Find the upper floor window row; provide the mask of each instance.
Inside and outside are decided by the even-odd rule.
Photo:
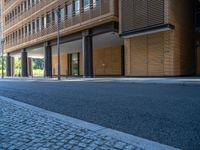
[[[67,8],[66,7],[66,12],[62,12],[61,11],[62,16],[64,13],[67,14],[69,15],[67,16],[72,16],[72,14],[76,14],[76,15],[80,13],[81,8],[83,8],[85,10],[89,9],[92,5],[92,7],[96,7],[97,3],[101,0],[70,0],[67,4],[65,4]],[[36,4],[37,4],[44,0],[24,0],[19,4],[11,11],[5,16],[5,24],[7,24],[25,12]],[[83,5],[82,7],[81,4]],[[81,2],[82,1],[82,3]]]
[[[13,9],[5,16],[5,22],[6,24],[10,22],[12,20],[18,16],[19,16],[25,12],[36,4],[40,3],[42,0],[24,0]]]
[[[25,38],[30,35],[40,32],[44,29],[49,27],[58,23],[58,17],[60,17],[60,21],[66,21],[64,20],[72,17],[73,7],[71,3],[69,3],[64,7],[60,7],[59,10],[61,11],[56,11],[59,9],[54,9],[46,14],[44,14],[37,18],[32,20],[27,23],[22,25],[23,26],[17,29],[13,32],[6,36],[5,40],[7,44],[11,42],[11,43],[15,41],[20,39]],[[94,9],[97,5],[98,0],[93,0],[92,8],[93,7]],[[76,15],[79,11],[80,13],[80,9],[75,9],[75,7],[74,8],[74,15]],[[84,4],[84,10],[85,9],[86,9],[85,7],[88,6]],[[77,6],[79,4],[75,5],[73,6]],[[59,14],[57,13],[60,12]],[[76,10],[78,11],[75,11]]]

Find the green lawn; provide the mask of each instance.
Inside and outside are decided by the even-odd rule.
[[[44,74],[44,70],[39,69],[35,69],[34,71],[33,69],[33,76],[43,76]]]

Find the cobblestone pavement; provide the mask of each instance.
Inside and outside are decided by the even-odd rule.
[[[143,150],[137,147],[104,135],[98,134],[93,131],[88,130],[78,126],[74,124],[64,122],[58,119],[27,108],[13,104],[13,103],[2,100],[0,100],[0,150],[49,150],[47,149],[54,150],[79,150],[83,149],[90,150]]]

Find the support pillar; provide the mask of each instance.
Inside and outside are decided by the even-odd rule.
[[[6,65],[6,76],[10,77],[11,75],[11,58],[10,54],[7,54]]]
[[[50,43],[45,43],[44,47],[45,53],[45,77],[50,77],[51,79],[52,75],[52,50],[50,45],[48,44]]]
[[[123,44],[121,47],[121,75],[124,76],[125,74],[125,48]]]
[[[82,41],[83,57],[83,75],[86,79],[87,78],[93,77],[93,41],[92,36],[89,30],[84,30],[86,31],[83,31]]]
[[[22,72],[22,77],[28,77],[28,62],[27,53],[25,49],[23,49],[21,53],[21,62],[22,68],[21,66]]]

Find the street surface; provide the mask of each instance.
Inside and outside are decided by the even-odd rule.
[[[11,81],[0,81],[0,95],[3,96],[12,98],[26,103],[52,111],[100,125],[105,127],[114,129],[157,142],[168,145],[187,150],[200,150],[200,85],[150,84],[146,84],[107,82],[59,82],[53,81],[49,82],[29,81],[17,81],[13,80]]]

